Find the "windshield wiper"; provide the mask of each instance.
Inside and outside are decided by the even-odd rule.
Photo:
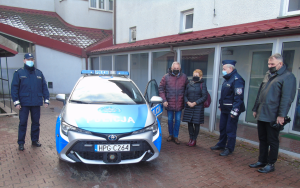
[[[74,102],[84,104],[89,104],[91,103],[83,101],[77,100],[70,100],[70,102]]]
[[[127,105],[131,105],[136,103],[130,103],[120,102],[116,102],[110,101],[112,102],[106,101],[93,101],[90,103],[95,104],[114,104]]]

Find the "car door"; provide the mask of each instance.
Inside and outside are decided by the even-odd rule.
[[[151,103],[151,101],[150,101],[153,96],[159,96],[158,86],[156,81],[157,80],[153,79],[148,82],[148,83],[145,90],[144,96],[149,105],[150,105],[151,109],[151,110],[154,114],[159,120],[160,121],[162,116],[163,108],[163,107],[162,103],[156,104]]]

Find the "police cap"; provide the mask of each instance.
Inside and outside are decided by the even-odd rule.
[[[34,59],[34,58],[33,54],[29,53],[27,53],[24,55],[24,59]]]
[[[231,65],[235,66],[236,62],[235,60],[223,60],[222,63],[223,65],[227,64],[231,64]]]

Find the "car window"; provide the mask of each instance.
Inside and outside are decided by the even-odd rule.
[[[102,77],[86,77],[80,81],[77,85],[70,99],[70,102],[87,103],[104,103],[125,104],[145,104],[145,101],[136,87],[131,81],[111,80],[100,78]]]

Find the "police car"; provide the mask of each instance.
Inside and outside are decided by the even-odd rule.
[[[65,94],[57,94],[56,99],[63,102],[64,106],[56,122],[56,148],[60,159],[73,163],[78,162],[89,164],[121,164],[136,163],[142,161],[150,161],[158,157],[161,147],[161,128],[159,120],[162,112],[162,98],[158,96],[158,87],[156,81],[152,80],[148,82],[144,96],[140,91],[133,81],[128,78],[129,73],[124,71],[82,70],[83,75],[78,81],[67,100]]]

